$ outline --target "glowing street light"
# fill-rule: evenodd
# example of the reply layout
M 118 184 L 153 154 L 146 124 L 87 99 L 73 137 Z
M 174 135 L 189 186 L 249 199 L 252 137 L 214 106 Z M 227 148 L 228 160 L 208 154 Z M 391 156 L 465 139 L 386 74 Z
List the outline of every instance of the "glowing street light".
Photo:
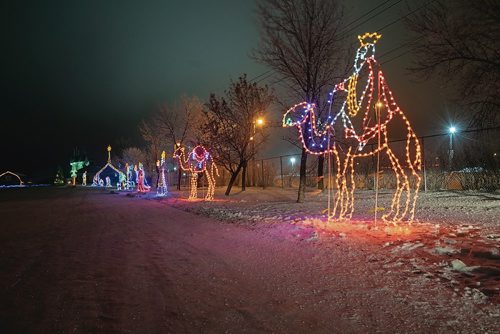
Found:
M 256 129 L 258 127 L 263 127 L 265 122 L 264 118 L 263 117 L 259 117 L 253 120 L 253 130 L 252 135 L 250 138 L 251 143 L 252 159 L 251 164 L 252 162 L 252 184 L 254 187 L 256 183 L 256 179 L 255 158 L 255 153 L 256 155 L 255 148 L 255 140 L 257 132 Z
M 454 154 L 453 145 L 453 135 L 457 132 L 457 128 L 454 126 L 450 126 L 448 130 L 449 134 L 449 168 L 451 171 L 452 167 L 452 163 Z
M 290 159 L 290 163 L 291 163 L 293 167 L 296 161 L 296 158 L 295 157 L 291 157 Z

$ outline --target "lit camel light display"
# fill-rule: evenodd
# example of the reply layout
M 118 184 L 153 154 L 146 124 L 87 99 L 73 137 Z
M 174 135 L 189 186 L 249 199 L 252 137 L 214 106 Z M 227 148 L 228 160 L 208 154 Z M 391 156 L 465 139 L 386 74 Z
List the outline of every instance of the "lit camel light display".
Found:
M 208 186 L 207 193 L 204 200 L 210 201 L 213 200 L 215 191 L 215 175 L 219 176 L 218 169 L 209 152 L 202 146 L 198 144 L 186 157 L 184 147 L 176 143 L 174 149 L 173 157 L 178 159 L 180 168 L 191 173 L 190 184 L 190 192 L 189 199 L 192 200 L 197 198 L 198 175 L 204 173 L 208 182 Z
M 335 85 L 327 100 L 329 107 L 326 121 L 320 126 L 315 118 L 316 105 L 314 103 L 302 102 L 289 109 L 283 117 L 283 127 L 298 127 L 300 140 L 309 154 L 324 155 L 333 156 L 336 166 L 335 184 L 337 189 L 331 216 L 341 219 L 351 219 L 354 209 L 354 159 L 377 155 L 377 175 L 378 171 L 380 153 L 386 153 L 396 177 L 396 189 L 392 199 L 390 210 L 381 217 L 384 221 L 395 223 L 405 220 L 413 222 L 421 179 L 418 173 L 421 169 L 421 154 L 420 143 L 407 118 L 397 104 L 387 83 L 380 65 L 375 58 L 375 45 L 382 35 L 375 33 L 367 33 L 358 37 L 360 43 L 354 63 L 353 73 L 343 81 Z M 389 140 L 388 126 L 399 123 L 403 125 L 403 130 L 406 134 L 404 154 L 405 158 L 398 157 Z M 376 182 L 375 219 L 377 213 L 378 177 Z M 335 132 L 334 128 L 339 122 L 343 127 L 343 131 Z M 366 81 L 359 92 L 360 78 L 366 77 Z M 357 115 L 364 110 L 362 119 Z M 406 194 L 406 199 L 402 202 L 402 194 Z M 338 111 L 331 109 L 338 106 Z M 342 147 L 341 143 L 348 147 Z

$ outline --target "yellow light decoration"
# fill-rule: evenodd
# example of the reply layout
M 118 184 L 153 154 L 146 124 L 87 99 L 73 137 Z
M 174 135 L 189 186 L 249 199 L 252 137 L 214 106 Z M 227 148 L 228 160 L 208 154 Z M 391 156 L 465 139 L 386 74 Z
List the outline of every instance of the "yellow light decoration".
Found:
M 349 81 L 348 86 L 347 104 L 348 106 L 349 116 L 353 117 L 356 116 L 360 109 L 360 105 L 358 105 L 358 103 L 356 93 L 356 88 L 358 76 L 356 73 L 355 75 L 353 75 Z
M 173 157 L 178 159 L 180 168 L 185 171 L 189 171 L 191 173 L 190 182 L 190 191 L 189 200 L 194 200 L 198 198 L 197 190 L 198 182 L 198 175 L 204 173 L 208 182 L 208 186 L 207 193 L 205 197 L 205 201 L 212 201 L 214 198 L 216 182 L 215 181 L 215 175 L 219 176 L 218 169 L 210 154 L 203 146 L 199 145 L 192 150 L 186 158 L 184 146 L 183 148 L 178 142 L 174 147 Z
M 361 47 L 362 47 L 366 46 L 370 44 L 374 45 L 382 36 L 382 35 L 375 32 L 374 33 L 370 33 L 366 32 L 363 36 L 358 35 L 358 39 L 360 43 Z
M 331 216 L 340 219 L 351 219 L 354 211 L 354 192 L 355 188 L 354 171 L 354 159 L 368 157 L 385 153 L 388 157 L 396 177 L 396 190 L 392 198 L 390 210 L 381 217 L 384 221 L 395 224 L 404 220 L 410 223 L 414 220 L 416 203 L 421 180 L 420 174 L 422 161 L 420 143 L 408 119 L 396 103 L 378 63 L 375 59 L 375 43 L 382 37 L 378 33 L 367 33 L 358 37 L 360 43 L 354 63 L 354 70 L 351 76 L 334 86 L 334 90 L 330 93 L 327 101 L 330 105 L 328 117 L 322 130 L 317 128 L 314 111 L 316 107 L 313 103 L 303 102 L 295 105 L 286 112 L 283 119 L 283 126 L 287 127 L 294 126 L 299 129 L 299 137 L 307 152 L 316 155 L 325 155 L 334 154 L 337 171 L 335 177 L 336 192 Z M 387 129 L 390 122 L 398 118 L 406 125 L 405 160 L 399 159 L 391 148 Z M 344 138 L 354 139 L 358 146 L 348 148 L 343 161 L 340 157 L 338 146 L 332 129 L 335 123 L 341 119 L 344 129 Z M 336 114 L 332 115 L 331 110 L 335 93 L 341 91 L 347 92 L 347 96 L 340 109 Z M 358 100 L 357 87 L 360 70 L 365 67 L 368 71 L 367 83 Z M 366 105 L 361 128 L 355 128 L 349 117 L 356 117 L 363 105 Z M 367 143 L 373 139 L 377 140 L 377 147 L 370 150 L 366 150 Z M 403 192 L 407 195 L 405 202 L 401 204 Z M 378 122 L 373 125 L 368 123 L 374 119 Z M 385 111 L 385 117 L 381 119 L 381 111 Z M 375 91 L 377 100 L 373 100 Z M 379 208 L 374 208 L 375 215 Z

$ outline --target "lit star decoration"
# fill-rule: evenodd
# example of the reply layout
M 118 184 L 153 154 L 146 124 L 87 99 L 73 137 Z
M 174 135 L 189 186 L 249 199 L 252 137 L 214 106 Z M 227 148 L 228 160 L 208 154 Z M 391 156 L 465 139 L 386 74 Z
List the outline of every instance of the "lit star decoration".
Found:
M 157 190 L 157 196 L 158 196 L 162 197 L 167 195 L 167 185 L 165 177 L 165 157 L 166 155 L 164 150 L 161 155 L 161 160 L 157 160 L 157 165 L 159 172 L 159 180 Z
M 173 157 L 178 159 L 180 168 L 185 171 L 189 171 L 191 173 L 190 186 L 190 192 L 189 199 L 193 200 L 197 198 L 198 175 L 204 173 L 208 182 L 208 186 L 207 193 L 204 200 L 210 201 L 213 200 L 215 191 L 215 175 L 219 176 L 218 169 L 209 152 L 202 146 L 198 145 L 189 153 L 187 157 L 185 155 L 185 149 L 179 144 L 175 144 Z
M 375 45 L 382 35 L 375 33 L 367 33 L 358 37 L 360 44 L 354 62 L 354 72 L 346 79 L 335 85 L 327 100 L 330 107 L 325 124 L 319 129 L 315 117 L 315 103 L 303 102 L 295 105 L 286 112 L 283 118 L 283 127 L 298 127 L 300 140 L 308 153 L 318 155 L 333 155 L 336 166 L 335 184 L 337 188 L 332 214 L 340 219 L 351 219 L 354 209 L 354 159 L 386 153 L 396 176 L 396 190 L 393 196 L 389 212 L 382 216 L 384 221 L 395 223 L 405 220 L 411 223 L 414 218 L 416 202 L 421 181 L 421 150 L 419 141 L 406 116 L 396 103 L 392 93 L 387 84 L 383 72 L 375 58 Z M 390 145 L 387 128 L 392 119 L 399 119 L 406 126 L 405 159 L 397 157 Z M 356 144 L 344 151 L 343 160 L 340 156 L 340 147 L 332 127 L 340 120 L 342 121 L 344 138 L 353 140 Z M 335 96 L 339 91 L 347 94 L 338 112 L 332 114 L 332 107 Z M 356 128 L 350 120 L 364 110 L 361 128 Z M 358 91 L 358 81 L 363 73 L 367 73 L 367 82 L 360 95 Z M 365 148 L 370 140 L 377 140 L 376 146 L 371 149 Z M 403 195 L 407 195 L 405 201 L 401 204 Z M 378 208 L 375 207 L 375 219 Z M 378 182 L 376 188 L 378 196 Z

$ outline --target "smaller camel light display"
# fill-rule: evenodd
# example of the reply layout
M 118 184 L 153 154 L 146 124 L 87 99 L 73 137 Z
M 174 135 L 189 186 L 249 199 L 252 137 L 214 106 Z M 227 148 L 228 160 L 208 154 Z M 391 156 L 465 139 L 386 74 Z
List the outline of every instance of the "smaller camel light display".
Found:
M 341 219 L 351 219 L 354 209 L 354 160 L 376 155 L 379 162 L 379 154 L 386 154 L 396 177 L 396 189 L 392 199 L 390 210 L 383 215 L 382 219 L 393 224 L 405 220 L 410 222 L 414 219 L 415 209 L 421 179 L 420 174 L 422 162 L 422 156 L 419 141 L 408 119 L 396 102 L 384 76 L 381 66 L 375 58 L 375 45 L 382 35 L 375 33 L 367 33 L 358 37 L 360 45 L 357 51 L 352 75 L 335 85 L 328 97 L 329 108 L 326 121 L 319 125 L 315 118 L 316 105 L 307 101 L 295 105 L 286 112 L 283 118 L 283 127 L 298 127 L 300 140 L 309 154 L 333 156 L 337 171 L 334 178 L 337 191 L 331 216 Z M 404 157 L 397 157 L 395 148 L 389 138 L 389 124 L 400 124 L 406 134 L 404 151 Z M 375 199 L 375 221 L 377 216 L 378 177 L 377 177 Z M 343 130 L 335 133 L 334 127 L 336 123 L 341 123 Z M 341 141 L 351 141 L 347 148 L 342 149 L 340 145 Z M 331 111 L 335 101 L 341 110 Z M 377 161 L 377 176 L 379 166 Z M 403 193 L 406 198 L 403 203 Z M 362 82 L 363 77 L 366 81 Z
M 208 151 L 203 146 L 197 145 L 186 157 L 184 147 L 177 143 L 174 148 L 173 158 L 178 159 L 180 168 L 191 173 L 190 192 L 189 199 L 192 200 L 197 198 L 198 175 L 204 173 L 208 182 L 208 186 L 207 193 L 204 200 L 210 201 L 213 200 L 215 191 L 215 175 L 219 176 L 217 167 Z

